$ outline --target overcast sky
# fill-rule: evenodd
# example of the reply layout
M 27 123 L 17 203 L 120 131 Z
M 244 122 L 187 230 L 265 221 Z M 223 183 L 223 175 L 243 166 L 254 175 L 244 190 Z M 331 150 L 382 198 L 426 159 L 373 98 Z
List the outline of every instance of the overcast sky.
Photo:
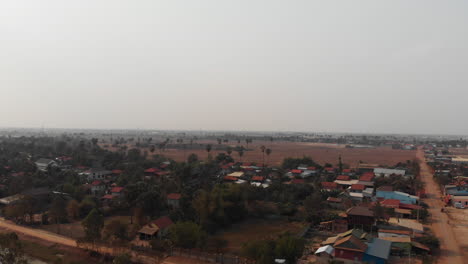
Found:
M 27 1 L 2 1 L 0 8 L 0 127 L 112 128 L 307 131 L 393 133 L 433 133 L 468 134 L 468 1 L 393 0 L 389 1 L 334 1 L 216 0 L 156 1 L 133 0 Z

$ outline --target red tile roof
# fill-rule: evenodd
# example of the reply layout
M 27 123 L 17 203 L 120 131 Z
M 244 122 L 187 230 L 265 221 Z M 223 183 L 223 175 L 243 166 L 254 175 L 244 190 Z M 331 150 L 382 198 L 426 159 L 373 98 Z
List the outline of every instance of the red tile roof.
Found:
M 115 174 L 121 174 L 124 172 L 121 170 L 115 169 L 117 170 L 112 170 L 112 173 Z
M 348 181 L 350 180 L 350 176 L 344 175 L 340 175 L 335 179 L 342 181 Z
M 363 174 L 359 179 L 361 181 L 366 181 L 368 182 L 373 181 L 373 180 L 375 176 L 373 173 L 365 173 L 367 174 Z
M 343 169 L 342 172 L 345 173 L 350 173 L 353 171 L 350 169 Z
M 237 178 L 233 176 L 226 176 L 225 175 L 224 180 L 229 181 L 237 181 Z
M 332 168 L 327 167 L 327 168 L 324 169 L 329 172 L 332 172 L 336 169 Z
M 310 170 L 315 171 L 316 169 L 316 167 L 308 167 L 307 170 Z
M 171 219 L 167 216 L 162 216 L 164 217 L 159 218 L 152 223 L 159 227 L 159 229 L 164 229 L 174 224 Z
M 155 173 L 159 171 L 159 169 L 155 168 L 151 168 L 147 169 L 143 172 L 148 173 Z
M 103 199 L 110 200 L 114 198 L 114 196 L 110 194 L 106 194 L 108 195 L 104 195 L 101 199 Z
M 96 186 L 101 185 L 102 182 L 100 180 L 96 180 L 92 182 L 91 185 Z
M 119 193 L 123 191 L 124 187 L 114 187 L 111 189 L 111 193 Z
M 422 209 L 422 207 L 418 205 L 408 204 L 400 203 L 399 206 L 399 208 L 404 209 L 408 209 L 413 210 Z
M 382 206 L 387 207 L 394 208 L 398 208 L 400 204 L 400 201 L 396 199 L 387 199 L 385 200 L 381 202 L 380 202 Z
M 264 179 L 264 177 L 262 176 L 253 176 L 252 179 L 252 181 L 263 181 Z
M 351 190 L 365 190 L 366 186 L 362 184 L 352 184 L 351 186 Z
M 292 169 L 294 170 L 289 171 L 294 174 L 298 174 L 302 173 L 302 170 L 296 169 Z
M 179 193 L 171 193 L 167 195 L 167 199 L 174 200 L 179 200 L 181 198 L 181 194 Z
M 333 182 L 323 182 L 321 183 L 322 187 L 322 188 L 327 189 L 337 189 L 338 186 L 337 183 Z

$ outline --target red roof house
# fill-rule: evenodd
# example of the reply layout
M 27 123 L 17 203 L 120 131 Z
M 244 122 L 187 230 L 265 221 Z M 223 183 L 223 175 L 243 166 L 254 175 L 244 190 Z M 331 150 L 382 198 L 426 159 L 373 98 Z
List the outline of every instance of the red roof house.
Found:
M 344 181 L 348 181 L 350 180 L 350 176 L 344 175 L 340 175 L 335 179 L 337 180 Z
M 261 182 L 265 179 L 264 178 L 263 176 L 253 176 L 252 179 L 252 181 L 256 181 Z

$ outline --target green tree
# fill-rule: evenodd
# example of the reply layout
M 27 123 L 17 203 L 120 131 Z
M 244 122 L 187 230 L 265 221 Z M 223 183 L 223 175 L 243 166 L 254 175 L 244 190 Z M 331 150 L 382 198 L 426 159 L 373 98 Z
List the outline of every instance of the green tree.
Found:
M 68 217 L 73 220 L 78 218 L 80 214 L 80 208 L 79 203 L 75 200 L 70 200 L 67 205 L 66 209 Z
M 123 241 L 128 239 L 128 232 L 127 230 L 128 226 L 124 223 L 117 219 L 114 219 L 107 223 L 104 228 L 103 232 L 104 238 L 108 239 L 119 240 Z
M 86 237 L 88 240 L 95 241 L 101 238 L 101 231 L 104 225 L 104 219 L 97 209 L 93 208 L 91 211 L 87 216 L 82 222 L 82 226 L 84 227 Z
M 169 232 L 169 237 L 171 241 L 175 246 L 185 248 L 195 248 L 193 247 L 202 248 L 205 246 L 207 236 L 200 226 L 195 223 L 191 222 L 179 222 L 170 227 Z
M 115 264 L 130 264 L 132 263 L 130 254 L 126 253 L 119 255 L 116 257 L 114 259 L 112 263 Z
M 304 248 L 305 243 L 303 239 L 295 237 L 291 235 L 287 234 L 287 235 L 282 236 L 276 241 L 275 252 L 277 258 L 286 259 L 288 264 L 289 263 L 295 263 L 298 258 L 302 255 Z

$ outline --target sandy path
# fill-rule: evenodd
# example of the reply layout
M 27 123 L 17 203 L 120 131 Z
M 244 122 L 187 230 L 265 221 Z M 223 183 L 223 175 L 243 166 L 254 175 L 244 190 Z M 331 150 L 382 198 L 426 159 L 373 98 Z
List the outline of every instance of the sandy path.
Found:
M 419 148 L 417 153 L 417 157 L 420 162 L 421 170 L 421 180 L 425 183 L 425 187 L 427 198 L 423 201 L 428 204 L 432 222 L 432 228 L 435 234 L 440 240 L 441 251 L 439 263 L 454 264 L 461 264 L 465 263 L 462 257 L 463 255 L 460 250 L 459 245 L 455 238 L 453 230 L 449 223 L 448 216 L 440 211 L 443 206 L 443 202 L 440 200 L 441 194 L 438 184 L 434 181 L 433 176 L 429 167 L 425 161 L 423 149 Z
M 63 245 L 73 247 L 78 247 L 75 240 L 42 230 L 34 229 L 17 225 L 8 221 L 3 218 L 0 218 L 0 227 L 16 232 L 23 234 L 41 239 L 46 241 Z

